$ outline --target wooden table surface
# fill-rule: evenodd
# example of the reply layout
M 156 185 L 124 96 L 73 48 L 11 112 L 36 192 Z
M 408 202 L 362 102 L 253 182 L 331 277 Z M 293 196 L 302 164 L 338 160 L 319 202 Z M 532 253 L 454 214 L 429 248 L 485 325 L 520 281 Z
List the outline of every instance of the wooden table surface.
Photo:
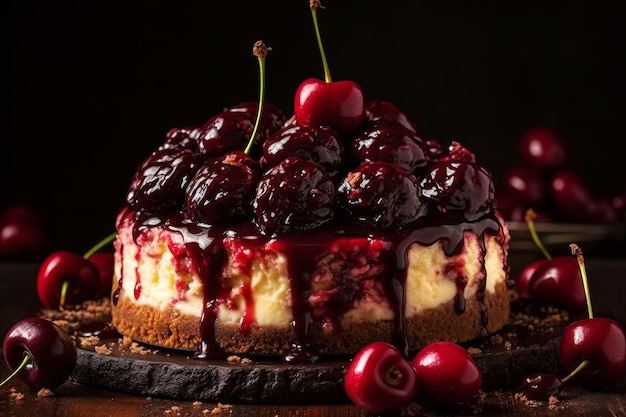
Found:
M 17 377 L 0 390 L 0 416 L 32 417 L 57 416 L 117 416 L 223 416 L 266 416 L 270 417 L 307 416 L 364 417 L 368 414 L 351 404 L 327 405 L 218 404 L 145 397 L 110 391 L 80 384 L 71 379 L 55 390 L 53 396 L 38 396 Z M 520 388 L 486 393 L 477 408 L 465 410 L 450 414 L 435 413 L 415 404 L 402 411 L 402 415 L 413 416 L 517 416 L 626 417 L 626 379 L 613 390 L 602 392 L 592 392 L 575 385 L 566 385 L 557 404 L 539 403 L 529 403 L 519 398 Z M 2 338 L 13 324 L 20 319 L 36 313 L 40 307 L 35 288 L 36 265 L 13 264 L 0 266 L 0 334 Z M 597 277 L 602 273 L 602 279 L 594 279 L 591 286 L 596 310 L 596 316 L 610 315 L 626 325 L 626 310 L 620 302 L 614 303 L 621 298 L 626 287 L 626 262 L 622 260 L 601 260 L 589 263 L 590 276 Z M 3 358 L 0 364 L 0 378 L 4 379 L 9 373 Z

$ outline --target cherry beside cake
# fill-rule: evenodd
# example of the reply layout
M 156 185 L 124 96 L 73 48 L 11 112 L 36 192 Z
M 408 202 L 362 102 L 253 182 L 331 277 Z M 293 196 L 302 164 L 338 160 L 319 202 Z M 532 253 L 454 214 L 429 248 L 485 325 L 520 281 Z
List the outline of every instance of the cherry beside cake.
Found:
M 118 215 L 111 319 L 119 332 L 140 342 L 193 351 L 197 358 L 217 358 L 228 354 L 274 356 L 290 361 L 311 362 L 322 356 L 351 355 L 372 341 L 390 341 L 407 355 L 434 341 L 462 342 L 486 336 L 502 328 L 509 320 L 509 292 L 512 288 L 507 261 L 509 232 L 496 209 L 492 176 L 467 148 L 455 141 L 445 146 L 434 140 L 423 140 L 416 132 L 415 126 L 396 106 L 384 100 L 364 103 L 362 120 L 348 131 L 320 124 L 301 124 L 270 103 L 243 103 L 224 110 L 200 126 L 170 129 L 163 143 L 139 165 L 127 192 L 127 205 Z

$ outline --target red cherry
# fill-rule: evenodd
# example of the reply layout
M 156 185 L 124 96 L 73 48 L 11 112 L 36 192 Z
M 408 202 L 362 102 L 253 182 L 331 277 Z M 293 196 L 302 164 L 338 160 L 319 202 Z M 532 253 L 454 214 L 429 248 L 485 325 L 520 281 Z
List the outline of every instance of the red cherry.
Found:
M 99 273 L 99 284 L 96 296 L 106 296 L 110 295 L 112 287 L 114 268 L 114 254 L 110 252 L 95 252 L 88 257 L 87 260 L 93 263 L 96 267 Z
M 547 259 L 539 259 L 527 265 L 520 271 L 516 277 L 515 282 L 515 288 L 517 293 L 520 298 L 527 298 L 531 297 L 530 288 L 530 282 L 533 275 L 539 267 L 548 261 Z
M 553 374 L 536 373 L 526 377 L 523 381 L 523 386 L 528 395 L 528 398 L 541 401 L 546 400 L 551 396 L 559 394 L 563 382 L 557 376 Z
M 587 223 L 593 221 L 598 217 L 599 209 L 591 192 L 580 176 L 570 170 L 560 170 L 553 175 L 550 181 L 549 191 L 559 213 L 564 221 Z
M 610 387 L 623 380 L 626 375 L 626 338 L 623 328 L 613 319 L 596 317 L 578 320 L 569 325 L 563 333 L 560 343 L 560 358 L 563 368 L 568 372 L 573 370 L 586 360 L 591 361 L 575 377 L 585 386 L 592 388 L 599 388 Z
M 47 237 L 44 230 L 43 221 L 39 214 L 33 209 L 24 205 L 15 205 L 7 208 L 0 215 L 0 258 L 16 260 L 29 259 L 33 259 L 42 256 L 47 245 Z
M 354 404 L 369 413 L 378 414 L 396 411 L 410 403 L 413 399 L 417 390 L 415 370 L 395 346 L 381 341 L 369 344 L 360 350 L 354 357 L 347 368 L 344 378 L 344 387 L 347 394 Z
M 2 382 L 0 386 L 7 382 L 15 374 L 19 375 L 24 382 L 32 388 L 37 390 L 43 388 L 53 389 L 62 384 L 73 372 L 77 359 L 77 350 L 72 338 L 62 329 L 52 321 L 39 317 L 30 317 L 17 322 L 4 337 L 3 346 L 3 352 L 7 365 L 14 373 Z
M 418 403 L 431 407 L 451 407 L 463 402 L 474 399 L 481 391 L 483 379 L 482 372 L 468 352 L 460 346 L 454 343 L 442 341 L 432 343 L 421 349 L 414 358 L 412 363 L 417 375 L 417 384 L 419 388 L 416 397 Z
M 536 167 L 548 169 L 555 169 L 563 166 L 567 159 L 566 151 L 563 143 L 561 139 L 554 130 L 547 127 L 539 126 L 527 130 L 522 136 L 518 144 L 519 151 L 524 160 Z
M 559 307 L 572 310 L 579 310 L 584 308 L 586 304 L 585 298 L 585 294 L 580 271 L 576 259 L 570 256 L 559 256 L 546 261 L 541 265 L 539 265 L 531 277 L 529 283 L 529 292 L 532 297 L 536 299 L 553 305 Z
M 343 133 L 352 133 L 362 125 L 364 118 L 364 100 L 362 90 L 356 83 L 347 80 L 331 82 L 325 82 L 321 80 L 311 78 L 302 82 L 296 91 L 294 105 L 294 112 L 297 124 L 304 126 L 327 126 Z
M 68 251 L 58 251 L 51 254 L 45 259 L 40 268 L 37 279 L 37 291 L 41 302 L 47 308 L 57 308 L 67 304 L 76 304 L 95 297 L 99 287 L 99 272 L 96 266 L 91 262 L 79 255 Z M 63 286 L 68 285 L 64 300 L 62 300 Z
M 341 133 L 349 133 L 353 132 L 362 125 L 365 119 L 364 99 L 361 88 L 355 83 L 348 80 L 333 82 L 331 78 L 322 43 L 317 18 L 317 9 L 322 7 L 319 0 L 313 0 L 309 2 L 319 49 L 323 63 L 325 77 L 324 81 L 314 78 L 310 78 L 302 82 L 296 92 L 294 102 L 294 113 L 297 124 L 303 126 L 327 126 Z
M 542 174 L 538 171 L 536 167 L 528 166 L 515 166 L 508 169 L 505 173 L 502 180 L 502 191 L 510 194 L 518 202 L 527 206 L 537 206 L 545 201 L 547 194 L 547 184 Z

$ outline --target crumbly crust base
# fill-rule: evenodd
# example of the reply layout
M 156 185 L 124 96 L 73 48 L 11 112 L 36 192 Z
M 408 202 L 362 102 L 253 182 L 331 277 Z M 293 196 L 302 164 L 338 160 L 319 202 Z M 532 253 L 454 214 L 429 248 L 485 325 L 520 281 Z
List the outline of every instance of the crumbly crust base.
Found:
M 182 315 L 171 309 L 163 311 L 145 305 L 137 304 L 126 298 L 120 298 L 118 305 L 112 305 L 112 322 L 121 333 L 138 341 L 158 346 L 191 350 L 197 350 L 201 343 L 199 318 L 190 316 Z M 442 340 L 460 343 L 479 337 L 483 326 L 481 312 L 481 306 L 476 299 L 468 299 L 464 314 L 455 314 L 452 301 L 433 309 L 428 309 L 407 320 L 406 333 L 410 349 L 414 352 L 429 343 Z M 291 327 L 259 327 L 253 325 L 248 334 L 242 334 L 239 326 L 231 324 L 226 325 L 217 321 L 215 325 L 215 340 L 227 353 L 245 355 L 280 356 L 289 353 L 296 341 Z M 392 342 L 393 322 L 389 321 L 342 323 L 342 329 L 332 334 L 326 333 L 320 322 L 312 324 L 310 341 L 314 352 L 321 355 L 354 355 L 362 346 L 375 341 L 385 341 Z M 486 292 L 484 303 L 487 313 L 486 329 L 490 333 L 498 331 L 509 322 L 510 308 L 510 292 L 505 282 L 498 282 L 493 293 Z

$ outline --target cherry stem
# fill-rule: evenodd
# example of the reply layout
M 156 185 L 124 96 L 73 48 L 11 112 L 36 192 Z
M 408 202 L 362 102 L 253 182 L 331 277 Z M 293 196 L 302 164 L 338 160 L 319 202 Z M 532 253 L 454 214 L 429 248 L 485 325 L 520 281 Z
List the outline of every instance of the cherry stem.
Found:
M 310 7 L 314 25 L 317 41 L 321 56 L 322 60 L 325 78 L 325 83 L 331 83 L 332 81 L 327 61 L 322 42 L 319 27 L 317 16 L 317 8 L 325 9 L 324 8 L 319 0 L 310 0 Z
M 64 306 L 67 292 L 69 287 L 69 281 L 64 281 L 62 285 L 60 299 L 59 306 L 62 307 Z
M 259 40 L 253 45 L 253 54 L 257 57 L 259 66 L 260 85 L 259 90 L 259 101 L 256 119 L 252 134 L 244 151 L 245 155 L 249 155 L 260 123 L 264 100 L 265 88 L 265 61 L 267 54 L 271 49 L 265 45 L 263 41 Z
M 19 366 L 3 381 L 0 384 L 0 388 L 3 386 L 16 375 L 30 362 L 31 358 L 28 354 L 25 354 L 23 359 Z
M 589 364 L 592 362 L 588 359 L 586 359 L 577 366 L 579 367 L 576 368 L 569 374 L 565 377 L 561 379 L 561 383 L 565 383 L 566 382 L 572 378 L 579 372 Z
M 578 263 L 582 278 L 588 312 L 588 316 L 590 319 L 593 318 L 592 304 L 591 303 L 590 292 L 584 259 L 581 248 L 575 243 L 570 243 L 570 247 L 572 255 L 575 255 Z
M 537 247 L 542 251 L 547 260 L 551 260 L 552 257 L 547 250 L 539 238 L 535 226 L 535 222 L 537 215 L 535 211 L 531 208 L 528 208 L 525 214 L 525 220 L 527 224 L 532 238 Z
M 113 233 L 103 239 L 94 246 L 83 255 L 83 258 L 87 259 L 88 258 L 93 254 L 103 247 L 107 244 L 113 241 L 117 235 L 117 232 L 113 232 Z

